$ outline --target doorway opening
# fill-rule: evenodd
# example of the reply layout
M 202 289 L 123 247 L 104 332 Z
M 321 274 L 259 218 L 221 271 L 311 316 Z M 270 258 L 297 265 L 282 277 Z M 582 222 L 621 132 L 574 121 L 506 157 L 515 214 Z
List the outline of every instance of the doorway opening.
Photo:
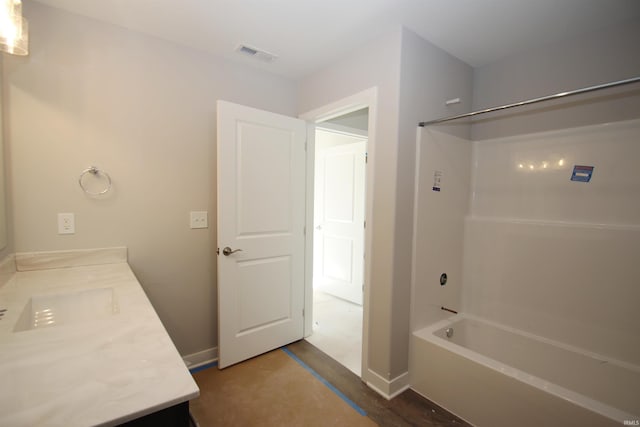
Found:
M 311 334 L 305 339 L 359 376 L 362 372 L 363 301 L 365 270 L 365 194 L 369 109 L 365 107 L 327 120 L 316 123 L 315 135 L 313 192 L 314 196 L 313 223 L 313 275 L 312 280 L 313 294 L 312 327 Z

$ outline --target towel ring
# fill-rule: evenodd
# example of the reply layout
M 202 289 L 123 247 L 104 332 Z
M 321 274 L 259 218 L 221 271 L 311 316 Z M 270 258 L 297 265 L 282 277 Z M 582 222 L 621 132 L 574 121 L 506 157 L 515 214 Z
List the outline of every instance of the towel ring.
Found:
M 96 196 L 105 194 L 111 189 L 112 183 L 110 176 L 106 172 L 99 170 L 96 166 L 92 166 L 84 170 L 83 170 L 79 177 L 78 181 L 80 186 L 84 192 L 90 195 Z M 107 181 L 107 186 L 103 190 L 96 192 L 91 191 L 87 189 L 84 185 L 82 181 L 84 176 L 89 173 L 95 176 L 103 176 Z

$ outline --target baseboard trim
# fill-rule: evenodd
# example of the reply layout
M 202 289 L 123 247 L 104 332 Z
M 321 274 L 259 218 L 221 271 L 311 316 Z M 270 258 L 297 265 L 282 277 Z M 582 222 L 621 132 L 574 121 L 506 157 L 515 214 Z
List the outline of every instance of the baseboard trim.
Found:
M 392 399 L 406 390 L 410 388 L 409 379 L 409 372 L 404 373 L 391 380 L 387 380 L 375 372 L 368 369 L 368 374 L 365 380 L 366 384 L 372 389 L 388 400 Z
M 195 353 L 183 356 L 183 360 L 188 369 L 193 369 L 207 364 L 212 363 L 218 360 L 218 350 L 217 346 L 212 348 L 208 349 Z

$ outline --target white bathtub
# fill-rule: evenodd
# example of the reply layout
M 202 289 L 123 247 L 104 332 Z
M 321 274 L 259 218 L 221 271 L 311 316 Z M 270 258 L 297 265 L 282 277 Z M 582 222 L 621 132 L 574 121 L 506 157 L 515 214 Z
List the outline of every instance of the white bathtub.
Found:
M 640 418 L 640 367 L 609 359 L 469 315 L 459 314 L 413 333 L 412 337 L 410 374 L 411 388 L 476 426 L 578 426 L 637 425 Z M 451 339 L 446 336 L 447 328 L 453 328 Z

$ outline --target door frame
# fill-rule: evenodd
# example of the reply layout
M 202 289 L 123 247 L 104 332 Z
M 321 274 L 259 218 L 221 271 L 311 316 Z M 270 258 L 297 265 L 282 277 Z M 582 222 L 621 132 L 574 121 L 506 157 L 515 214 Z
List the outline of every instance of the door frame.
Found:
M 365 172 L 365 212 L 366 226 L 364 235 L 365 239 L 363 313 L 363 324 L 361 374 L 368 371 L 369 301 L 370 297 L 372 241 L 373 225 L 373 192 L 375 156 L 377 105 L 377 87 L 373 87 L 300 115 L 299 118 L 311 123 L 321 122 L 365 108 L 369 109 L 368 116 L 367 166 Z M 314 206 L 315 142 L 315 126 L 308 126 L 306 160 L 306 228 L 307 232 L 305 236 L 305 268 L 304 337 L 312 335 L 313 317 L 313 242 Z

